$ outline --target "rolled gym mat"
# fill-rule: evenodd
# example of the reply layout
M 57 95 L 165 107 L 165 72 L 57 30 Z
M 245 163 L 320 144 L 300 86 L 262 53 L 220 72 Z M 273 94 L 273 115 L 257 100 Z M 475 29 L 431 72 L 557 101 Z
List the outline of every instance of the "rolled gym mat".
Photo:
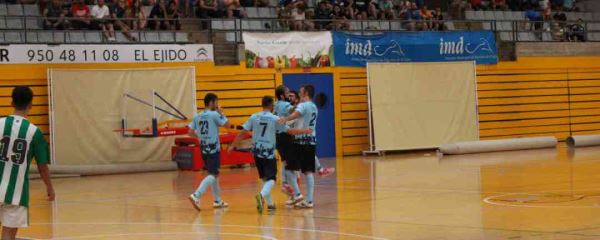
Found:
M 440 147 L 440 151 L 444 154 L 464 154 L 475 153 L 494 152 L 503 151 L 522 150 L 531 149 L 552 148 L 556 146 L 558 140 L 554 137 L 533 137 L 531 138 L 516 138 L 512 139 L 490 140 L 474 141 L 445 144 Z
M 567 138 L 566 142 L 569 147 L 579 147 L 596 146 L 600 146 L 600 135 L 585 135 L 583 136 L 571 136 Z

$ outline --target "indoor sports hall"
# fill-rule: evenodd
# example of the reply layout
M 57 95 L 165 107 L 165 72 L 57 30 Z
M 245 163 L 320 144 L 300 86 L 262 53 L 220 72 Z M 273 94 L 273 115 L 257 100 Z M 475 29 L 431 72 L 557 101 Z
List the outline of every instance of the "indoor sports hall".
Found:
M 0 0 L 0 211 L 1 239 L 432 239 L 600 239 L 600 103 L 600 2 L 591 0 L 490 1 L 394 0 L 297 0 L 293 1 L 249 0 Z

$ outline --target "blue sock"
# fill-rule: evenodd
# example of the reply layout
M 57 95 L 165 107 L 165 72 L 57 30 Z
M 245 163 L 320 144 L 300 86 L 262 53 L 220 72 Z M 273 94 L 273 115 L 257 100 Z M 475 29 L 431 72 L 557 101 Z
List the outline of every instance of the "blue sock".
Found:
M 289 183 L 292 187 L 294 191 L 294 195 L 296 196 L 300 194 L 300 190 L 298 185 L 297 178 L 295 172 L 295 171 L 286 170 L 286 172 L 288 179 L 288 185 Z
M 213 183 L 212 190 L 215 203 L 216 202 L 221 202 L 220 191 L 219 181 L 218 176 Z
M 207 189 L 210 186 L 214 184 L 215 179 L 213 175 L 208 175 L 203 179 L 201 183 L 197 189 L 194 193 L 194 196 L 198 198 L 200 198 Z
M 307 173 L 306 176 L 306 190 L 307 194 L 306 199 L 308 202 L 313 202 L 314 188 L 314 177 L 312 173 Z
M 268 205 L 273 205 L 273 202 L 271 196 L 271 191 L 275 183 L 275 181 L 273 180 L 269 180 L 265 182 L 264 181 L 262 189 L 260 193 L 267 201 Z
M 321 164 L 319 159 L 316 155 L 315 158 L 315 166 L 317 171 L 321 168 Z
M 288 180 L 287 182 L 287 176 L 286 172 L 287 170 L 285 168 L 285 163 L 283 163 L 282 166 L 282 171 L 281 169 L 282 177 L 282 184 L 287 184 Z

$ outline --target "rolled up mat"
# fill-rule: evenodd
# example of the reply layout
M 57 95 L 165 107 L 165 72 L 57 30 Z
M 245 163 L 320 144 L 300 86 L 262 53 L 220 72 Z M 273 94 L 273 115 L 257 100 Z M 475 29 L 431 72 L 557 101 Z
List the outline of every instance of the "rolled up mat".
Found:
M 92 165 L 61 165 L 57 164 L 49 165 L 50 174 L 60 174 L 65 175 L 69 174 L 85 176 L 92 175 L 120 174 L 127 173 L 155 172 L 158 171 L 171 171 L 177 169 L 177 164 L 172 161 L 160 161 L 162 162 L 150 163 L 138 163 L 116 164 Z M 37 173 L 38 171 L 36 167 L 30 168 L 30 173 Z
M 585 135 L 583 136 L 571 136 L 567 138 L 566 142 L 569 147 L 579 147 L 596 146 L 600 146 L 600 135 Z
M 493 152 L 504 151 L 521 150 L 530 149 L 551 148 L 556 146 L 558 140 L 554 137 L 534 137 L 532 138 L 518 138 L 512 139 L 490 140 L 463 142 L 445 144 L 440 147 L 440 151 L 444 154 L 463 154 L 476 153 Z

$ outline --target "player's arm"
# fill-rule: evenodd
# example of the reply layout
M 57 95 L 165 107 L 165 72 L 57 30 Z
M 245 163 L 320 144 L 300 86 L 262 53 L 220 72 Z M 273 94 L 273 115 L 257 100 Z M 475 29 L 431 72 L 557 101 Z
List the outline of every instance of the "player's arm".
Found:
M 244 129 L 239 132 L 234 140 L 228 148 L 228 152 L 232 152 L 238 146 L 242 139 L 243 139 L 250 133 L 248 130 Z
M 223 109 L 219 107 L 218 109 L 217 107 L 217 111 L 219 114 L 219 116 L 217 121 L 218 125 L 227 128 L 231 128 L 231 125 L 226 117 L 223 112 Z
M 37 166 L 41 177 L 43 181 L 46 186 L 48 199 L 49 201 L 53 201 L 55 197 L 54 189 L 51 181 L 50 176 L 48 165 L 49 159 L 49 147 L 40 130 L 38 129 L 34 135 L 33 139 L 31 144 L 34 157 L 35 157 Z
M 297 135 L 310 134 L 312 133 L 312 129 L 308 128 L 301 129 L 289 128 L 287 131 L 288 134 L 291 135 Z
M 285 122 L 294 120 L 300 117 L 301 115 L 301 113 L 297 110 L 296 109 L 293 113 L 286 117 L 281 117 L 278 121 L 279 124 L 284 124 Z
M 196 123 L 196 118 L 194 117 L 190 123 L 189 123 L 187 127 L 188 127 L 188 136 L 193 138 L 197 138 L 196 130 L 196 126 L 195 121 Z
M 252 129 L 252 120 L 253 116 L 252 116 L 240 127 L 242 128 L 228 148 L 228 152 L 230 152 L 234 150 L 242 139 L 248 135 Z

